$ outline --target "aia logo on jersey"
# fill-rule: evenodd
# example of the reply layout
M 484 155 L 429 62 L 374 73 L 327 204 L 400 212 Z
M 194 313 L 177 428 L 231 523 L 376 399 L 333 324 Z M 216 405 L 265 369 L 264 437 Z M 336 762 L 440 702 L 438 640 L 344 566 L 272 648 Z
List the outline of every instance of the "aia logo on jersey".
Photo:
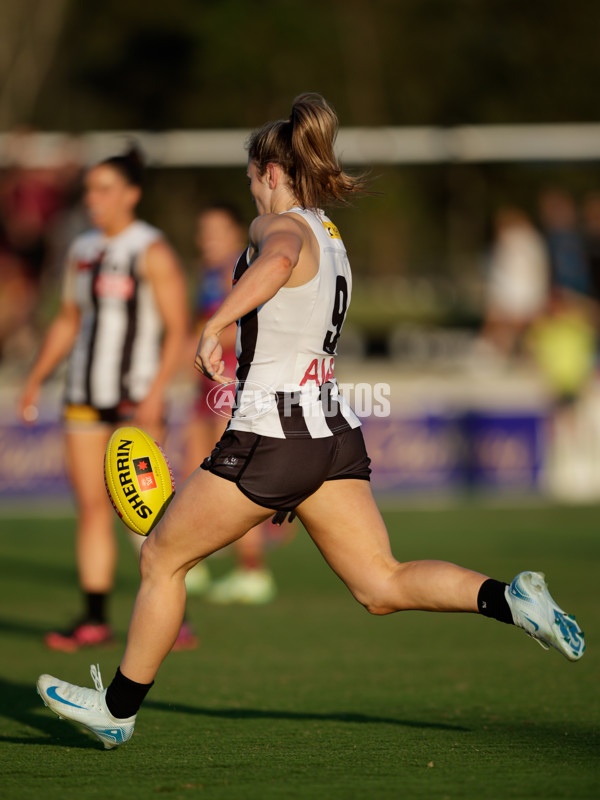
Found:
M 100 298 L 110 298 L 124 301 L 128 301 L 133 295 L 135 291 L 135 279 L 130 275 L 108 274 L 99 274 L 94 282 L 94 296 Z
M 316 358 L 312 360 L 307 368 L 299 386 L 303 387 L 308 383 L 314 383 L 316 387 L 321 386 L 331 380 L 334 376 L 334 357 Z
M 91 261 L 79 260 L 76 265 L 77 272 L 84 272 L 92 270 L 95 262 Z
M 138 483 L 141 491 L 147 491 L 157 487 L 156 480 L 152 468 L 150 460 L 148 457 L 139 458 L 133 459 L 133 463 Z

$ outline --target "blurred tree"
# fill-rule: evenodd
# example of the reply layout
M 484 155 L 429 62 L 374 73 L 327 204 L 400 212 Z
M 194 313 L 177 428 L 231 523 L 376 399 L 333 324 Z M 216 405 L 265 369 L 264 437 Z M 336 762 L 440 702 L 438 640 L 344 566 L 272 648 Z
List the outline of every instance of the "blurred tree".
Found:
M 39 95 L 45 83 L 48 68 L 54 56 L 67 10 L 68 0 L 3 0 L 0 4 L 0 87 L 0 129 L 9 129 L 23 122 L 31 121 Z
M 73 0 L 0 0 L 0 125 L 6 129 L 25 122 L 49 130 L 251 127 L 288 114 L 292 97 L 305 90 L 321 91 L 337 110 L 343 125 L 450 125 L 531 122 L 596 121 L 600 62 L 596 56 L 600 5 L 586 0 L 528 0 L 370 0 L 262 0 L 261 4 L 238 0 L 108 0 L 98 4 Z M 373 187 L 382 195 L 362 201 L 358 224 L 352 210 L 336 212 L 358 274 L 475 274 L 485 245 L 487 227 L 495 202 L 515 202 L 533 213 L 541 181 L 558 182 L 585 191 L 600 182 L 599 165 L 450 165 L 373 167 Z M 170 231 L 182 253 L 191 252 L 193 209 L 220 197 L 235 201 L 252 214 L 242 170 L 165 170 L 149 175 L 145 214 Z
M 102 4 L 57 0 L 3 0 L 0 10 L 5 26 L 0 58 L 9 81 L 19 74 L 24 85 L 33 72 L 45 91 L 25 91 L 22 105 L 14 105 L 5 125 L 29 121 L 45 128 L 186 127 L 251 126 L 285 112 L 293 95 L 310 88 L 330 97 L 346 125 L 479 123 L 596 120 L 595 87 L 600 77 L 595 38 L 600 22 L 600 5 L 580 0 L 531 0 L 525 5 L 515 0 L 372 0 L 369 4 L 356 0 L 264 0 L 259 4 L 236 0 L 127 0 L 103 0 Z M 61 27 L 60 46 L 52 58 Z
M 321 91 L 332 100 L 346 124 L 362 125 L 582 121 L 597 118 L 595 88 L 600 76 L 600 64 L 596 57 L 596 32 L 600 24 L 600 5 L 581 0 L 531 0 L 525 5 L 515 0 L 372 0 L 369 4 L 356 0 L 264 0 L 258 5 L 239 0 L 127 0 L 103 0 L 102 4 L 57 0 L 3 0 L 0 11 L 3 33 L 0 60 L 4 96 L 12 98 L 4 115 L 4 126 L 28 122 L 47 128 L 151 127 L 156 128 L 246 126 L 283 113 L 294 95 L 306 89 Z

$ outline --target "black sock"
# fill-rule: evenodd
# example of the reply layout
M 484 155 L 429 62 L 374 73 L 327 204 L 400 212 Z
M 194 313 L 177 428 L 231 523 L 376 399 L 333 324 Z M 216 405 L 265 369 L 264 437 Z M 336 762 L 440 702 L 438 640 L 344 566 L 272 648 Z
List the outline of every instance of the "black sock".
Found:
M 477 600 L 478 611 L 483 615 L 508 624 L 514 624 L 511 611 L 505 596 L 505 588 L 508 584 L 492 579 L 487 579 L 480 588 Z
M 114 677 L 106 692 L 106 703 L 109 711 L 115 718 L 122 719 L 127 718 L 136 714 L 147 694 L 154 682 L 147 684 L 138 683 L 124 676 L 118 668 Z
M 98 593 L 86 592 L 85 596 L 86 612 L 88 621 L 103 624 L 106 622 L 106 609 L 107 593 Z

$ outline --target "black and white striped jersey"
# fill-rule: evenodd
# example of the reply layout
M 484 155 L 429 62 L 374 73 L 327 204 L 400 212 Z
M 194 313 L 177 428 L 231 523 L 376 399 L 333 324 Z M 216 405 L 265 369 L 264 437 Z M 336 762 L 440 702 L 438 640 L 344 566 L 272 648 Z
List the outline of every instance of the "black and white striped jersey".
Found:
M 75 240 L 69 252 L 63 294 L 65 301 L 75 303 L 81 311 L 80 329 L 70 358 L 65 397 L 67 403 L 90 405 L 99 409 L 115 407 L 124 400 L 139 402 L 145 397 L 159 367 L 163 326 L 151 285 L 140 273 L 140 263 L 147 248 L 163 236 L 159 230 L 141 221 L 135 221 L 117 236 L 109 238 L 97 230 L 86 232 Z
M 299 215 L 309 224 L 320 246 L 320 261 L 318 273 L 305 285 L 289 288 L 283 287 L 268 301 L 242 318 L 238 323 L 236 350 L 238 365 L 236 373 L 237 386 L 230 428 L 277 438 L 322 438 L 358 427 L 361 423 L 339 391 L 334 374 L 334 364 L 337 344 L 350 300 L 352 284 L 351 270 L 344 245 L 336 227 L 322 212 L 295 207 L 286 212 Z M 239 259 L 234 271 L 234 284 L 250 266 L 247 250 Z

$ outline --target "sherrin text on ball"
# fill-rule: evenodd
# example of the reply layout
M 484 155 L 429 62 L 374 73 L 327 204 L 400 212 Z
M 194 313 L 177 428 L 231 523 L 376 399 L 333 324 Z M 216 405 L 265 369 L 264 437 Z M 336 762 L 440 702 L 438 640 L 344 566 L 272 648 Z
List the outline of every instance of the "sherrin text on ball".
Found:
M 174 476 L 165 454 L 159 444 L 143 430 L 131 426 L 118 428 L 112 435 L 108 443 L 105 456 L 104 469 L 105 482 L 108 494 L 114 508 L 125 524 L 133 531 L 141 535 L 148 535 L 163 515 L 175 492 Z

